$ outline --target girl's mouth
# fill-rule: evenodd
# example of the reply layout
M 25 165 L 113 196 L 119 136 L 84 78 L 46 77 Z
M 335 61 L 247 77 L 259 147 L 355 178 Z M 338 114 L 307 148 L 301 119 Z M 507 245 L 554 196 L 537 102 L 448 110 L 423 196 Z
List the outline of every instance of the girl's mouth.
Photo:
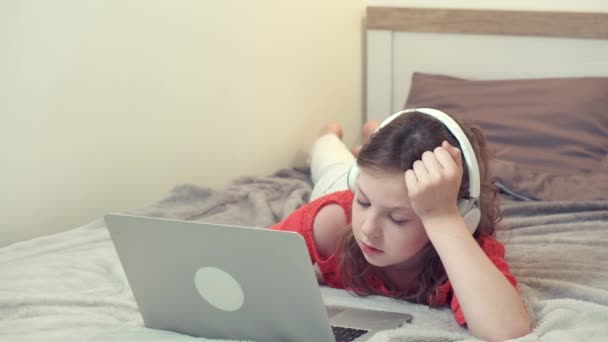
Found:
M 383 253 L 383 251 L 374 247 L 371 246 L 363 242 L 361 242 L 360 246 L 363 252 L 368 255 L 377 255 Z

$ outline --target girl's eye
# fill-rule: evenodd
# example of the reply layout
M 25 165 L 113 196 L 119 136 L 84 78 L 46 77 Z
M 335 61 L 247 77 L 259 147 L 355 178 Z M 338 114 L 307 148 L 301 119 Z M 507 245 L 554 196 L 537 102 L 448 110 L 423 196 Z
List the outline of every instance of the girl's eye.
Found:
M 408 221 L 409 220 L 403 219 L 396 219 L 392 217 L 389 217 L 392 222 L 398 225 L 403 225 L 407 223 Z
M 370 203 L 365 202 L 361 201 L 363 200 L 357 199 L 357 204 L 361 206 L 362 207 L 366 208 L 370 206 Z

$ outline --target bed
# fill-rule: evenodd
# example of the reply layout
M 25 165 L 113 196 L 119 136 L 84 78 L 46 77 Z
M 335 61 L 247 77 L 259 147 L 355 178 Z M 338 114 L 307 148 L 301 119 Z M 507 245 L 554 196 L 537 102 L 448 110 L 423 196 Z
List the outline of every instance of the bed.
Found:
M 498 236 L 505 244 L 512 273 L 518 278 L 520 291 L 533 315 L 533 333 L 516 341 L 604 341 L 608 340 L 608 99 L 608 14 L 592 13 L 487 11 L 368 7 L 366 23 L 367 69 L 366 119 L 379 119 L 402 108 L 424 106 L 440 108 L 484 127 L 498 159 L 493 163 L 493 178 L 502 191 L 503 227 Z M 0 249 L 0 341 L 56 341 L 85 340 L 98 341 L 169 341 L 208 340 L 145 327 L 102 218 L 68 231 L 10 245 Z M 312 188 L 307 169 L 285 168 L 265 177 L 242 177 L 221 190 L 190 184 L 180 184 L 156 203 L 126 213 L 148 216 L 264 227 L 272 225 L 306 202 Z M 414 316 L 412 323 L 398 329 L 380 332 L 371 341 L 475 341 L 464 328 L 458 327 L 449 308 L 432 308 L 378 296 L 356 297 L 346 291 L 320 287 L 326 304 L 406 312 Z

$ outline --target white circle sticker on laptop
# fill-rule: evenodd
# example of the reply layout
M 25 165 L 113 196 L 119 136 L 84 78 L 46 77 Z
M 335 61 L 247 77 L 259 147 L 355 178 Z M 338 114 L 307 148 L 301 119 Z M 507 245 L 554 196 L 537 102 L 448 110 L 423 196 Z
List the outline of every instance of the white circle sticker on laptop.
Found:
M 224 311 L 235 311 L 241 308 L 244 302 L 244 294 L 242 289 L 238 282 L 228 273 L 216 267 L 205 267 L 198 270 L 195 275 L 195 284 L 198 291 L 202 298 L 214 307 Z

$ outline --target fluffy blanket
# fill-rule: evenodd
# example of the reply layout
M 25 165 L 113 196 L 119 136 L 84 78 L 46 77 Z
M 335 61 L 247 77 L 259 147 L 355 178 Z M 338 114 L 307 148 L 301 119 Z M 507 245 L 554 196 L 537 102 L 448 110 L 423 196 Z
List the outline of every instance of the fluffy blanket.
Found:
M 126 341 L 205 341 L 209 340 L 145 328 L 106 228 L 101 219 L 72 230 L 11 245 L 0 249 L 0 340 L 13 341 Z M 511 227 L 498 235 L 506 244 L 508 261 L 520 283 L 520 289 L 534 316 L 534 332 L 516 341 L 606 341 L 608 331 L 608 201 L 584 202 L 506 202 L 503 206 L 506 226 Z M 242 178 L 221 191 L 186 184 L 175 187 L 167 197 L 147 207 L 129 212 L 133 214 L 190 220 L 201 220 L 222 223 L 266 227 L 278 221 L 306 202 L 311 190 L 308 175 L 304 170 L 282 170 L 271 176 Z M 475 341 L 466 330 L 456 324 L 448 308 L 435 309 L 378 296 L 360 298 L 343 291 L 321 287 L 325 303 L 413 313 L 413 322 L 399 329 L 380 332 L 371 341 Z

